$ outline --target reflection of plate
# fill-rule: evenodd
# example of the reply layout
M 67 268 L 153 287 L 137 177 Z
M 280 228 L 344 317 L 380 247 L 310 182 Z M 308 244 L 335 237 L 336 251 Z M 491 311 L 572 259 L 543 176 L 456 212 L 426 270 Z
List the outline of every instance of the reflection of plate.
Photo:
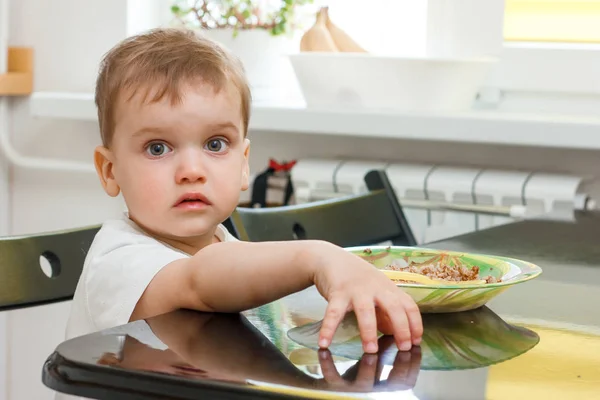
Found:
M 471 310 L 486 304 L 491 299 L 506 290 L 512 285 L 532 279 L 540 275 L 542 271 L 540 267 L 524 261 L 504 257 L 408 247 L 395 246 L 389 247 L 375 246 L 373 247 L 352 247 L 347 250 L 367 260 L 380 269 L 391 263 L 425 263 L 441 261 L 451 266 L 460 265 L 470 268 L 474 266 L 479 266 L 480 278 L 491 275 L 497 278 L 502 278 L 502 282 L 497 283 L 462 285 L 458 284 L 436 285 L 401 283 L 397 284 L 415 300 L 422 313 L 451 312 Z
M 533 331 L 506 323 L 486 306 L 479 309 L 460 313 L 423 315 L 424 333 L 421 346 L 422 354 L 421 370 L 445 370 L 478 368 L 498 363 L 515 357 L 533 348 L 539 341 L 539 336 Z M 337 330 L 329 350 L 334 355 L 356 360 L 362 357 L 363 351 L 356 319 L 354 313 L 348 313 Z M 321 321 L 288 330 L 288 337 L 303 346 L 317 350 Z M 385 364 L 392 365 L 397 353 L 396 346 L 383 351 L 382 359 Z

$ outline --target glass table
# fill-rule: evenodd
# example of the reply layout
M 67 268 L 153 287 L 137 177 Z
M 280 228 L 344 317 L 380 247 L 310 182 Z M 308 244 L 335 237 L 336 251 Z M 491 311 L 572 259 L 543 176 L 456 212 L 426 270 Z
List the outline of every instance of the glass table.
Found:
M 524 259 L 543 267 L 543 274 L 535 279 L 512 287 L 481 308 L 463 313 L 423 314 L 425 331 L 422 345 L 409 352 L 398 352 L 391 337 L 380 336 L 378 354 L 363 355 L 360 347 L 344 340 L 358 333 L 352 314 L 348 314 L 331 350 L 319 351 L 310 344 L 310 335 L 317 332 L 306 327 L 321 320 L 326 304 L 313 287 L 261 307 L 239 314 L 214 314 L 182 310 L 70 340 L 59 345 L 43 366 L 43 380 L 46 385 L 61 392 L 99 399 L 169 398 L 178 399 L 214 398 L 235 399 L 303 398 L 438 399 L 503 399 L 511 397 L 533 399 L 600 399 L 600 214 L 585 213 L 563 221 L 527 220 L 426 245 L 431 248 L 501 255 Z M 298 331 L 305 332 L 304 340 L 299 339 Z

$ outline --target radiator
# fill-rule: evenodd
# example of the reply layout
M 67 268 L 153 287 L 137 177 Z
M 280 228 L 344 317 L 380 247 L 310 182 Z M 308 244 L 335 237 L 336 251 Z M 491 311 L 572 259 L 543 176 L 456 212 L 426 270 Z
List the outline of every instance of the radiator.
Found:
M 363 179 L 367 171 L 374 169 L 382 169 L 386 171 L 418 243 L 425 243 L 504 224 L 524 218 L 538 217 L 542 215 L 555 215 L 559 218 L 572 217 L 573 211 L 595 208 L 595 201 L 584 192 L 584 183 L 588 184 L 593 178 L 568 175 L 552 174 L 536 171 L 514 171 L 425 164 L 391 163 L 379 161 L 315 159 L 303 159 L 298 161 L 290 173 L 295 192 L 294 200 L 297 204 L 367 192 Z

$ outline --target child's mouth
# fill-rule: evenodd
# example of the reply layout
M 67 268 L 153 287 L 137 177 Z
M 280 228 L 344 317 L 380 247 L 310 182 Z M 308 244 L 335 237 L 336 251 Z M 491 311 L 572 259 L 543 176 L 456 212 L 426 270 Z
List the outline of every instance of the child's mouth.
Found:
M 198 210 L 203 209 L 207 207 L 211 204 L 206 197 L 201 194 L 197 193 L 189 193 L 180 197 L 175 205 L 175 207 L 179 209 L 190 210 Z
M 209 205 L 208 204 L 201 200 L 189 199 L 191 200 L 184 200 L 180 202 L 176 205 L 176 208 L 190 210 L 197 210 L 205 208 Z

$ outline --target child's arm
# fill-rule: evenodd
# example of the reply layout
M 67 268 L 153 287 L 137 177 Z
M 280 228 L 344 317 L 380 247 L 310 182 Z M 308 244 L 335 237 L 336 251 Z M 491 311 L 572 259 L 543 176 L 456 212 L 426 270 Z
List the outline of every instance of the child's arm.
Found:
M 375 306 L 385 310 L 392 323 L 395 338 L 400 349 L 407 350 L 414 344 L 419 344 L 422 336 L 421 317 L 417 306 L 409 296 L 367 262 L 337 246 L 321 241 L 273 242 L 253 243 L 235 241 L 215 244 L 206 247 L 190 258 L 175 261 L 163 268 L 150 283 L 137 304 L 130 320 L 140 319 L 182 308 L 189 308 L 203 311 L 234 312 L 258 306 L 303 289 L 314 283 L 319 291 L 329 302 L 321 330 L 320 347 L 328 347 L 339 323 L 347 311 L 354 310 L 357 317 L 365 352 L 377 352 L 377 329 L 375 313 Z

